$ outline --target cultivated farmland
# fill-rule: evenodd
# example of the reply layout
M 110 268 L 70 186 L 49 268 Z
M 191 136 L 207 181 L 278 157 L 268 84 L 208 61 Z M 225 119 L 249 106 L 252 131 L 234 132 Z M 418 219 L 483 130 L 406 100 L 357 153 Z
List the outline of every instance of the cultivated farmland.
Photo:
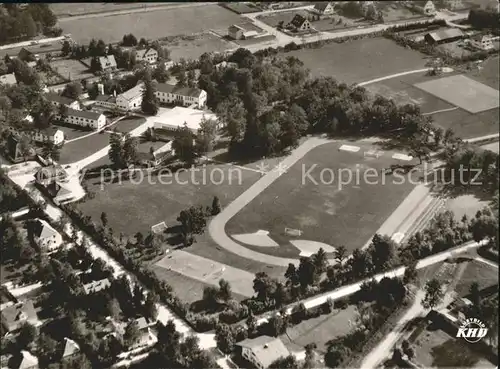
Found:
M 69 18 L 59 22 L 59 26 L 63 29 L 63 33 L 71 33 L 76 42 L 87 43 L 93 38 L 100 39 L 107 43 L 120 41 L 125 34 L 132 33 L 138 38 L 157 39 L 168 36 L 183 35 L 190 35 L 216 28 L 226 28 L 230 25 L 241 21 L 240 16 L 226 9 L 215 4 L 211 5 L 192 7 L 165 9 L 149 12 L 112 16 L 101 18 L 97 21 L 93 18 L 86 18 L 73 20 Z

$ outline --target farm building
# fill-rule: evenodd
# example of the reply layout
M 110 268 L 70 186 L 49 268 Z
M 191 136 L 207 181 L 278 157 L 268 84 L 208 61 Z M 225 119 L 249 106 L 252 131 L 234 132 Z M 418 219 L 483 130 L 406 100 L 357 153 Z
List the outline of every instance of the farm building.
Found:
M 492 37 L 489 35 L 476 35 L 470 38 L 470 45 L 475 48 L 481 50 L 486 51 L 494 49 L 494 46 L 492 41 Z
M 203 119 L 210 120 L 216 120 L 217 118 L 215 114 L 211 113 L 206 113 L 199 110 L 181 107 L 175 107 L 174 109 L 160 116 L 154 124 L 154 128 L 157 129 L 169 131 L 173 133 L 180 127 L 184 126 L 184 123 L 190 129 L 193 134 L 197 134 L 198 130 Z
M 318 14 L 321 15 L 330 15 L 334 13 L 334 7 L 331 2 L 318 2 L 314 4 L 314 8 L 312 10 L 313 12 Z
M 191 106 L 201 108 L 206 104 L 207 96 L 206 91 L 197 88 L 181 87 L 176 86 L 165 83 L 158 83 L 157 85 L 156 96 L 160 102 L 165 103 L 172 103 L 184 106 Z
M 55 127 L 50 127 L 45 129 L 37 129 L 31 132 L 32 139 L 36 142 L 45 143 L 49 142 L 55 145 L 61 145 L 64 141 L 64 133 L 59 129 Z
M 172 156 L 172 141 L 170 141 L 158 149 L 154 151 L 153 147 L 150 147 L 149 151 L 146 152 L 139 149 L 137 153 L 137 159 L 140 164 L 149 167 L 155 167 L 159 165 Z
M 291 21 L 287 24 L 285 28 L 297 31 L 306 31 L 311 29 L 311 25 L 309 21 L 306 18 L 299 14 L 296 14 Z
M 0 84 L 7 85 L 13 85 L 17 84 L 17 80 L 14 73 L 10 73 L 10 74 L 1 75 L 0 78 Z
M 450 29 L 427 33 L 424 37 L 424 40 L 428 43 L 432 45 L 438 44 L 442 44 L 452 42 L 463 38 L 464 36 L 463 32 L 460 29 L 454 28 Z
M 232 25 L 228 27 L 228 37 L 233 39 L 236 40 L 241 40 L 248 39 L 254 37 L 258 35 L 257 31 L 253 29 L 248 29 L 243 25 Z
M 280 339 L 278 338 L 267 336 L 262 336 L 252 339 L 246 339 L 236 344 L 241 350 L 241 356 L 252 363 L 259 369 L 266 369 L 277 359 L 286 357 L 290 355 L 289 351 Z

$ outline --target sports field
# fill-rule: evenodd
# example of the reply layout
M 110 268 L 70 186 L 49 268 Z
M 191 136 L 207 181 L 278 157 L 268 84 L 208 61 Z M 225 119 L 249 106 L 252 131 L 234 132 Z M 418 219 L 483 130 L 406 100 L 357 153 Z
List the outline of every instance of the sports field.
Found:
M 381 170 L 397 163 L 390 152 L 385 152 L 380 158 L 364 157 L 364 152 L 374 148 L 366 143 L 359 152 L 347 152 L 339 151 L 340 143 L 332 143 L 317 147 L 310 152 L 260 194 L 227 223 L 225 232 L 229 235 L 252 233 L 260 230 L 269 231 L 269 236 L 281 247 L 263 247 L 244 245 L 250 249 L 263 253 L 283 257 L 299 257 L 299 249 L 291 245 L 290 240 L 308 240 L 320 242 L 336 247 L 343 244 L 350 251 L 363 246 L 377 231 L 384 222 L 415 186 L 405 179 L 399 185 L 393 176 L 382 176 Z M 300 237 L 286 235 L 285 228 L 290 228 L 302 231 Z

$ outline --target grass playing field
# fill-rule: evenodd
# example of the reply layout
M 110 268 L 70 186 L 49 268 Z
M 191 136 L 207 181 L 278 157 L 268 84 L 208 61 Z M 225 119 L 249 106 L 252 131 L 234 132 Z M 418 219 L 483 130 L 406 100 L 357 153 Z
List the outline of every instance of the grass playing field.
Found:
M 284 234 L 285 227 L 301 230 L 302 234 L 298 239 L 317 241 L 333 246 L 345 245 L 350 251 L 363 246 L 377 231 L 382 224 L 415 186 L 407 181 L 398 185 L 392 176 L 381 177 L 381 169 L 396 163 L 389 152 L 378 158 L 363 157 L 363 152 L 374 148 L 366 143 L 358 153 L 338 151 L 339 142 L 321 146 L 311 151 L 247 205 L 226 224 L 226 231 L 228 235 L 254 232 L 258 230 L 270 231 L 269 236 L 281 246 L 277 248 L 246 246 L 256 251 L 283 257 L 298 257 L 299 251 L 288 242 L 295 238 Z M 349 169 L 353 180 L 342 187 L 338 177 L 340 173 L 343 183 L 348 182 Z M 331 170 L 335 177 L 332 182 Z M 310 177 L 304 174 L 309 173 Z

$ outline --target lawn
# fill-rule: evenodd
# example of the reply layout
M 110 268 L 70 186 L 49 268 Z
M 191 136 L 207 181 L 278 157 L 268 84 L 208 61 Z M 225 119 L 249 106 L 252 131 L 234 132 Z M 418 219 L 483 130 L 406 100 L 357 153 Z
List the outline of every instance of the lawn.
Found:
M 102 132 L 81 139 L 77 141 L 65 144 L 61 150 L 60 161 L 61 164 L 67 164 L 81 160 L 106 147 L 109 143 L 109 134 Z
M 63 29 L 63 33 L 71 33 L 74 40 L 79 43 L 88 43 L 92 38 L 101 39 L 107 43 L 120 41 L 124 34 L 133 33 L 137 38 L 156 39 L 168 36 L 196 34 L 214 28 L 226 28 L 230 25 L 241 21 L 240 16 L 215 4 L 205 5 L 205 6 L 165 9 L 155 11 L 123 15 L 109 16 L 100 19 L 88 18 L 73 20 L 69 18 L 59 22 L 59 26 Z
M 235 2 L 233 3 L 222 3 L 222 6 L 238 14 L 244 14 L 258 12 L 262 10 L 256 5 L 251 3 Z
M 50 7 L 56 16 L 71 16 L 104 12 L 118 11 L 122 10 L 169 5 L 164 3 L 132 3 L 51 3 Z
M 435 81 L 443 77 L 447 77 L 450 75 L 458 75 L 459 71 L 439 77 L 433 77 L 427 76 L 423 73 L 414 74 L 403 76 L 368 85 L 366 88 L 375 94 L 380 94 L 386 97 L 393 98 L 396 102 L 401 104 L 408 103 L 420 104 L 421 110 L 424 114 L 429 115 L 433 118 L 434 124 L 444 129 L 452 128 L 458 136 L 465 138 L 469 138 L 498 133 L 498 119 L 499 109 L 495 108 L 474 114 L 470 113 L 423 90 L 415 87 L 415 84 L 419 84 L 423 82 Z M 469 78 L 469 81 L 476 81 L 484 84 L 484 87 L 488 86 L 498 89 L 498 58 L 488 60 L 482 69 L 469 72 L 463 75 Z M 466 91 L 457 88 L 458 93 Z
M 498 269 L 477 261 L 470 261 L 467 265 L 463 274 L 455 289 L 458 295 L 463 297 L 469 295 L 470 286 L 476 281 L 479 285 L 479 289 L 482 290 L 492 286 L 498 285 L 499 280 L 498 277 Z
M 387 39 L 381 37 L 358 40 L 342 43 L 332 43 L 316 49 L 305 49 L 289 52 L 284 56 L 294 56 L 303 61 L 306 67 L 310 69 L 313 76 L 331 76 L 342 82 L 349 83 L 358 83 L 380 77 L 411 70 L 424 68 L 426 63 L 424 55 L 414 50 L 406 49 Z
M 298 229 L 302 231 L 301 239 L 322 242 L 332 246 L 344 245 L 351 251 L 364 245 L 374 234 L 414 187 L 408 180 L 399 185 L 392 176 L 380 177 L 381 168 L 386 168 L 396 163 L 389 151 L 379 158 L 364 157 L 363 152 L 374 148 L 370 145 L 364 144 L 358 153 L 338 151 L 341 143 L 331 143 L 315 148 L 261 193 L 228 222 L 226 229 L 228 235 L 251 233 L 261 230 L 270 231 L 269 236 L 282 247 L 277 248 L 246 246 L 257 251 L 283 257 L 297 257 L 299 251 L 289 243 L 290 237 L 285 234 L 285 228 Z M 347 185 L 339 186 L 339 174 L 346 184 L 350 173 L 353 180 Z M 305 173 L 310 173 L 311 180 Z M 334 177 L 332 182 L 331 171 Z
M 94 76 L 94 74 L 89 72 L 87 67 L 78 61 L 71 59 L 58 59 L 50 61 L 50 64 L 54 71 L 58 73 L 69 80 L 80 80 L 85 78 L 89 78 Z
M 126 133 L 131 131 L 137 128 L 142 124 L 146 122 L 146 119 L 141 117 L 135 116 L 131 116 L 123 119 L 118 122 L 110 127 L 111 130 L 115 129 L 119 132 Z
M 98 220 L 102 211 L 105 211 L 108 215 L 110 225 L 117 233 L 122 232 L 128 235 L 132 235 L 139 231 L 147 234 L 153 225 L 163 221 L 169 226 L 175 226 L 177 223 L 176 219 L 180 212 L 192 205 L 210 206 L 214 196 L 218 196 L 223 206 L 230 202 L 256 181 L 259 177 L 258 173 L 251 171 L 238 171 L 226 165 L 216 165 L 210 164 L 205 167 L 200 166 L 197 172 L 183 171 L 171 176 L 159 178 L 153 175 L 149 179 L 146 174 L 142 183 L 135 184 L 129 181 L 107 185 L 101 190 L 101 183 L 99 177 L 87 181 L 90 190 L 95 191 L 95 198 L 89 200 L 78 206 L 86 215 L 90 215 L 93 219 Z M 215 182 L 211 184 L 211 176 Z M 222 184 L 216 184 L 222 180 Z
M 434 367 L 440 367 L 471 368 L 475 367 L 480 368 L 494 367 L 494 365 L 478 355 L 470 349 L 469 344 L 464 340 L 452 337 L 445 332 L 428 326 L 416 339 L 413 345 L 415 352 L 415 361 L 422 366 L 427 368 Z
M 317 345 L 317 351 L 323 354 L 327 352 L 328 342 L 346 335 L 352 331 L 356 325 L 356 319 L 358 315 L 355 305 L 349 305 L 346 309 L 340 310 L 335 310 L 332 314 L 326 315 L 320 315 L 319 317 L 306 320 L 288 329 L 286 333 L 280 337 L 284 344 L 291 348 L 296 346 L 296 350 L 302 350 L 307 344 L 314 343 Z
M 448 199 L 446 206 L 448 210 L 452 211 L 455 215 L 455 219 L 461 219 L 465 214 L 469 219 L 474 217 L 478 210 L 482 209 L 489 204 L 489 201 L 481 198 L 481 199 L 472 194 L 466 194 L 464 195 L 460 195 L 454 198 Z
M 202 33 L 197 35 L 187 36 L 182 36 L 170 37 L 161 41 L 162 45 L 168 48 L 170 52 L 170 58 L 177 63 L 182 57 L 187 60 L 192 59 L 198 59 L 203 53 L 216 52 L 222 52 L 235 47 L 232 43 L 225 40 L 211 33 Z

